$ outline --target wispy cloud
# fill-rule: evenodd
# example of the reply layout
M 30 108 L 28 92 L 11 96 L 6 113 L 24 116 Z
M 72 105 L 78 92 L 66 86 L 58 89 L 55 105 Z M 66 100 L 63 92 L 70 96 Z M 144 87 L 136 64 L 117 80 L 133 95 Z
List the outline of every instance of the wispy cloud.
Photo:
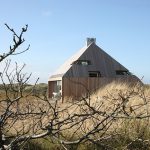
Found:
M 48 17 L 52 15 L 52 12 L 50 11 L 43 11 L 42 14 L 43 16 Z

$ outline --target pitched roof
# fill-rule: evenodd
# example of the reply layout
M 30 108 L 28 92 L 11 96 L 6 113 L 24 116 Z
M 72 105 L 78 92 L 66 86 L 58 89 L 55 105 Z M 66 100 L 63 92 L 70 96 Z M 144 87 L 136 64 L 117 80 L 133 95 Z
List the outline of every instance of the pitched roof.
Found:
M 88 48 L 92 43 L 91 44 L 87 46 L 87 45 L 82 48 L 76 53 L 71 57 L 63 64 L 56 70 L 50 78 L 55 78 L 62 77 L 71 67 L 73 62 L 77 60 L 78 58 L 79 60 L 79 58 Z
M 59 67 L 57 71 L 53 73 L 53 74 L 49 79 L 49 81 L 61 80 L 63 76 L 77 76 L 75 77 L 83 76 L 87 76 L 87 73 L 89 68 L 86 67 L 86 71 L 85 68 L 82 70 L 78 68 L 78 70 L 76 65 L 72 65 L 75 61 L 80 59 L 83 55 L 83 57 L 92 59 L 92 62 L 95 64 L 94 69 L 98 70 L 100 69 L 102 74 L 105 76 L 111 76 L 115 75 L 115 71 L 113 70 L 124 70 L 128 71 L 128 69 L 127 69 L 113 58 L 99 47 L 94 43 L 96 42 L 93 42 L 88 45 L 85 46 L 76 53 L 71 57 L 64 63 Z M 91 52 L 92 49 L 92 54 Z M 100 61 L 101 63 L 98 62 Z M 90 65 L 89 67 L 91 67 Z M 89 53 L 86 53 L 87 52 Z

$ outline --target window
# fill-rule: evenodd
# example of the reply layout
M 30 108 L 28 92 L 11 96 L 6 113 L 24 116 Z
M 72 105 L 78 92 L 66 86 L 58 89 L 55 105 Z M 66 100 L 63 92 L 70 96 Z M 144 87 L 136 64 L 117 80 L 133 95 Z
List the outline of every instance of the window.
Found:
M 78 61 L 74 61 L 73 64 L 75 64 L 85 66 L 91 65 L 91 61 L 89 60 L 76 60 Z
M 56 82 L 55 80 L 54 88 L 54 92 L 59 93 L 61 90 L 61 85 L 62 87 L 61 82 L 62 81 L 58 80 Z
M 82 61 L 81 64 L 82 66 L 86 66 L 90 64 L 89 63 L 88 61 Z
M 57 82 L 57 86 L 58 90 L 61 90 L 61 85 L 62 87 L 61 83 L 62 84 L 61 80 L 58 80 Z
M 128 71 L 120 70 L 116 70 L 116 75 L 130 75 L 132 74 Z
M 89 71 L 89 77 L 101 77 L 101 73 L 98 71 Z

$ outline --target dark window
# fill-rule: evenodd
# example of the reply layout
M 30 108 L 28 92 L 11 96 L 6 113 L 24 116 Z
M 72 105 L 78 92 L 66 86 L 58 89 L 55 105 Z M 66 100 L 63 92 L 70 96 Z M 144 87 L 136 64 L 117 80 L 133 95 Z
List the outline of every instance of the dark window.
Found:
M 54 88 L 54 92 L 59 93 L 61 89 L 61 81 L 59 80 L 57 81 L 55 81 Z
M 76 60 L 78 61 L 74 61 L 73 64 L 75 64 L 85 66 L 91 65 L 91 61 L 89 60 Z
M 89 71 L 89 77 L 101 77 L 101 73 L 98 71 Z
M 132 74 L 128 71 L 120 70 L 116 70 L 116 75 L 130 75 Z

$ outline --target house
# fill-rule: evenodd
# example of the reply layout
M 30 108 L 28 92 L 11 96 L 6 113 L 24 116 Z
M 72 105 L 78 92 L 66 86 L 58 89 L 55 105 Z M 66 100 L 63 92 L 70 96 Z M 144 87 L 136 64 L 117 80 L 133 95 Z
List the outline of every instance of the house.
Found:
M 96 44 L 96 39 L 94 38 L 87 38 L 86 45 L 62 65 L 49 79 L 48 84 L 48 92 L 49 98 L 56 97 L 61 97 L 63 102 L 65 97 L 72 97 L 75 99 L 92 92 L 97 89 L 115 80 L 128 81 L 133 81 L 138 80 L 138 78 L 130 73 L 129 70 L 122 65 L 104 51 L 99 47 Z

